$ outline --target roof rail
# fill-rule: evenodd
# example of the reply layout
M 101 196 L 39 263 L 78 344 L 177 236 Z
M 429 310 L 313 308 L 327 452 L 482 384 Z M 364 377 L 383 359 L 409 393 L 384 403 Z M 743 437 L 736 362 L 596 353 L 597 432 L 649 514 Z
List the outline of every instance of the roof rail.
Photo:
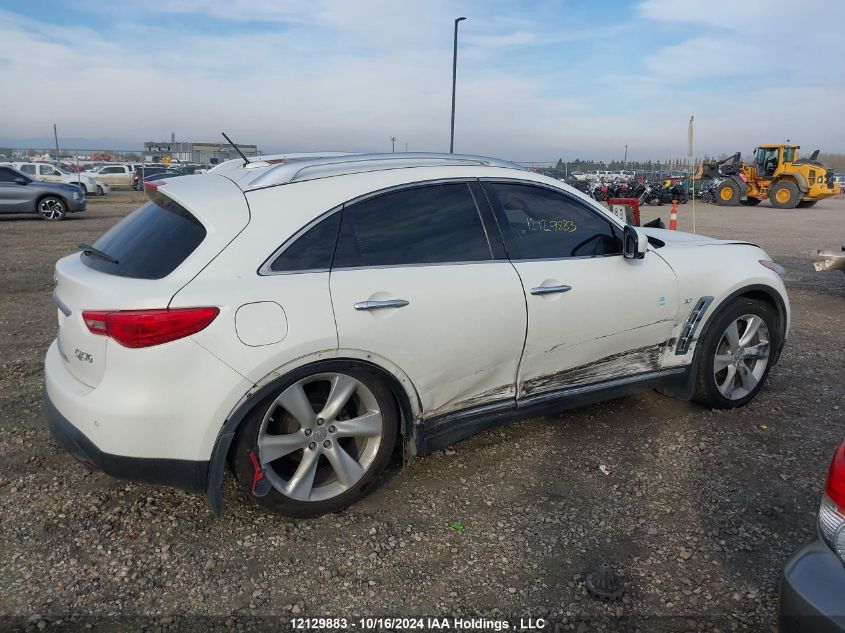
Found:
M 326 156 L 310 159 L 303 159 L 281 164 L 272 165 L 262 170 L 255 178 L 243 183 L 245 189 L 252 189 L 332 176 L 414 167 L 441 166 L 488 166 L 521 169 L 525 168 L 504 160 L 480 156 L 442 153 L 409 153 L 353 154 L 338 156 Z

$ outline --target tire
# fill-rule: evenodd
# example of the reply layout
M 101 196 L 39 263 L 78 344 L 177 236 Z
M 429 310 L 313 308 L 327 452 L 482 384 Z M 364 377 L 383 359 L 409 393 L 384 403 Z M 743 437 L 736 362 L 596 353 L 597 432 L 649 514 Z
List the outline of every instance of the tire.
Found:
M 717 313 L 702 341 L 696 367 L 696 386 L 693 400 L 708 407 L 719 409 L 735 408 L 745 405 L 757 394 L 767 378 L 774 349 L 778 347 L 778 314 L 774 307 L 767 303 L 742 297 L 736 299 Z
M 104 191 L 101 185 L 98 185 L 96 191 L 96 195 L 100 196 L 104 195 Z
M 728 179 L 719 184 L 716 193 L 716 200 L 720 206 L 738 206 L 741 194 L 739 185 L 735 181 Z
M 709 191 L 705 191 L 705 192 L 701 194 L 701 198 L 702 202 L 706 203 L 710 203 L 714 202 L 714 198 L 713 194 Z
M 797 204 L 797 208 L 811 208 L 816 205 L 817 201 L 813 200 L 811 201 L 802 201 Z
M 293 371 L 274 393 L 252 411 L 239 428 L 230 457 L 230 463 L 243 490 L 262 507 L 277 514 L 293 517 L 314 517 L 342 510 L 359 500 L 374 486 L 389 462 L 395 445 L 399 422 L 397 406 L 388 388 L 378 376 L 354 363 L 326 362 Z M 260 497 L 262 490 L 253 491 L 254 472 L 253 454 L 264 469 L 268 491 Z M 328 412 L 324 420 L 319 414 Z
M 53 221 L 61 221 L 67 215 L 67 207 L 63 199 L 56 196 L 46 196 L 38 200 L 36 209 L 44 220 Z
M 794 182 L 787 180 L 782 180 L 774 184 L 769 190 L 769 199 L 772 206 L 779 209 L 790 209 L 794 208 L 799 204 L 801 196 L 797 186 Z
M 742 201 L 742 205 L 744 206 L 748 206 L 753 207 L 759 205 L 762 201 L 761 199 L 750 197 L 749 197 L 745 199 L 747 200 Z

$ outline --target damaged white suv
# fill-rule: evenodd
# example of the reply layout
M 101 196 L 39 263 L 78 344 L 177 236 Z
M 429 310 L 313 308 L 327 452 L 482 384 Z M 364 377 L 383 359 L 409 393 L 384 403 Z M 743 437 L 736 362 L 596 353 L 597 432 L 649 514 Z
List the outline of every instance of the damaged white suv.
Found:
M 781 351 L 789 326 L 789 304 L 777 267 L 757 245 L 624 225 L 603 207 L 564 184 L 495 159 L 444 154 L 338 155 L 222 165 L 207 174 L 159 181 L 148 202 L 82 251 L 59 260 L 56 270 L 59 334 L 46 355 L 46 403 L 51 431 L 59 443 L 88 466 L 118 477 L 204 492 L 214 512 L 222 512 L 221 485 L 227 460 L 246 493 L 267 509 L 287 515 L 312 516 L 345 508 L 375 484 L 397 446 L 408 456 L 426 454 L 495 425 L 650 388 L 722 409 L 744 405 L 758 392 Z

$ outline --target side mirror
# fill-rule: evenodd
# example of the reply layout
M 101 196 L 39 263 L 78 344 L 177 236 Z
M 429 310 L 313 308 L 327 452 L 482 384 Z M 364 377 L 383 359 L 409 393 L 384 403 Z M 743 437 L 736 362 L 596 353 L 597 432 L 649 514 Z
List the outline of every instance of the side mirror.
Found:
M 23 185 L 27 185 L 29 181 L 22 177 L 16 177 L 14 181 L 16 184 Z
M 629 224 L 624 227 L 623 236 L 623 254 L 626 259 L 642 259 L 645 255 L 648 245 L 647 235 L 632 225 Z

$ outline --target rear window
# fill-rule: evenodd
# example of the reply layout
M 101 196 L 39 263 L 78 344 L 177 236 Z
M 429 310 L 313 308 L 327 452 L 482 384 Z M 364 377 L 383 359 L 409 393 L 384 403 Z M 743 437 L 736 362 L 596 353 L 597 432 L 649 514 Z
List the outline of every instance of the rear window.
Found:
M 206 236 L 206 229 L 188 210 L 162 194 L 156 194 L 154 199 L 136 210 L 112 228 L 96 241 L 93 246 L 115 259 L 117 264 L 89 254 L 82 254 L 83 263 L 94 270 L 123 277 L 142 279 L 161 279 L 173 272 L 197 247 Z

